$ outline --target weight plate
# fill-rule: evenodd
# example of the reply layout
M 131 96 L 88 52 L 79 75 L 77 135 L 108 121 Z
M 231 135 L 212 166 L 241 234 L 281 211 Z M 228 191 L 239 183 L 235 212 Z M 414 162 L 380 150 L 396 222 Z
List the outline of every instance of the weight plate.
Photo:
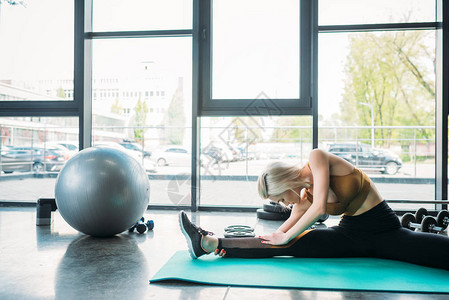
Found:
M 431 227 L 434 227 L 437 223 L 436 219 L 430 216 L 427 216 L 422 220 L 421 227 L 422 225 L 421 230 L 423 232 L 429 232 L 431 231 Z
M 264 211 L 263 209 L 258 209 L 257 212 L 257 217 L 261 219 L 270 220 L 287 220 L 290 215 L 290 213 L 276 213 Z
M 267 203 L 263 204 L 263 210 L 268 212 L 281 213 L 291 212 L 291 208 L 287 206 L 284 206 L 280 204 L 273 202 L 269 202 L 271 203 Z
M 254 232 L 254 230 L 248 229 L 241 229 L 239 230 L 227 230 L 223 231 L 226 233 L 239 232 L 246 233 L 244 232 L 250 233 Z
M 417 223 L 421 223 L 424 217 L 428 215 L 428 211 L 424 208 L 419 208 L 416 212 L 415 214 L 415 218 Z
M 437 222 L 438 226 L 443 228 L 443 230 L 447 228 L 449 223 L 449 213 L 447 210 L 443 210 L 439 212 L 437 216 Z
M 139 234 L 141 234 L 145 233 L 146 229 L 147 231 L 147 226 L 145 225 L 146 224 L 140 223 L 136 225 L 136 229 Z
M 231 232 L 232 231 L 247 231 L 251 232 L 255 230 L 251 226 L 245 225 L 229 225 L 231 226 L 227 226 L 224 230 L 225 232 L 227 231 Z
M 410 223 L 416 223 L 416 221 L 415 216 L 411 213 L 407 213 L 402 216 L 401 223 L 402 227 L 412 230 L 414 230 L 415 229 L 410 226 Z
M 253 237 L 256 235 L 252 232 L 225 232 L 224 235 L 225 238 L 230 238 L 247 237 Z

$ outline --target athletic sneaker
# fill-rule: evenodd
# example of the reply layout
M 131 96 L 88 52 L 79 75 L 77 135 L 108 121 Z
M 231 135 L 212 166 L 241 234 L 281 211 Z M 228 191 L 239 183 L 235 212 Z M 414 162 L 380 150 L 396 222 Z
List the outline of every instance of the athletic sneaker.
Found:
M 202 240 L 205 235 L 213 235 L 213 233 L 202 229 L 191 223 L 186 214 L 183 210 L 179 214 L 179 222 L 181 230 L 187 240 L 189 252 L 192 258 L 195 259 L 205 254 L 211 253 L 207 251 L 202 247 Z

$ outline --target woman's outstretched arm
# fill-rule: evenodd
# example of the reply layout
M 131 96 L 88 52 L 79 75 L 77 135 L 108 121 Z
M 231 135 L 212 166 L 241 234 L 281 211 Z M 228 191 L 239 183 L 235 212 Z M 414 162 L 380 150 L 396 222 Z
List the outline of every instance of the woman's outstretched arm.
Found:
M 294 204 L 292 209 L 290 217 L 279 227 L 277 231 L 279 231 L 285 233 L 297 223 L 298 221 L 303 215 L 307 209 L 302 205 L 298 204 Z

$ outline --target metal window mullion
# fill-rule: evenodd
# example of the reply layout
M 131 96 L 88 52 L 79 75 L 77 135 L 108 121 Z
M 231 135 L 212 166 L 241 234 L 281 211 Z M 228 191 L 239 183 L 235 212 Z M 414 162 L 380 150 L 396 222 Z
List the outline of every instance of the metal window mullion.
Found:
M 91 30 L 92 26 L 92 0 L 83 0 L 81 1 L 75 1 L 75 62 L 74 95 L 75 101 L 79 106 L 79 148 L 83 149 L 91 146 L 92 132 L 92 101 L 91 97 L 92 61 L 92 46 L 91 48 L 92 41 L 85 38 L 85 32 Z
M 435 198 L 438 200 L 448 200 L 448 169 L 447 165 L 448 161 L 448 116 L 449 86 L 446 84 L 449 79 L 449 18 L 448 5 L 447 1 L 437 0 L 437 13 L 442 14 L 443 25 L 442 30 L 437 31 L 436 58 L 436 109 L 436 121 L 435 125 L 436 134 L 435 165 Z M 436 204 L 435 209 L 447 209 L 447 204 Z
M 44 101 L 45 102 L 33 101 L 23 101 L 19 102 L 4 103 L 4 106 L 0 106 L 0 116 L 3 117 L 16 116 L 14 117 L 25 116 L 40 116 L 44 117 L 63 116 L 78 116 L 78 108 L 74 106 L 73 101 L 64 101 L 61 103 L 56 103 Z
M 252 116 L 250 117 L 257 116 L 308 116 L 312 115 L 312 108 L 293 108 L 283 107 L 280 111 L 275 114 L 270 114 L 268 110 L 264 110 L 265 113 L 256 114 L 251 111 L 250 113 L 244 110 L 246 108 L 241 108 L 237 110 L 235 107 L 225 108 L 216 108 L 212 109 L 203 107 L 201 111 L 201 117 L 211 117 L 218 116 L 216 117 L 231 116 L 235 117 L 240 116 Z
M 192 211 L 197 211 L 200 197 L 200 146 L 200 121 L 198 115 L 198 105 L 200 90 L 200 70 L 199 72 L 200 64 L 200 37 L 199 32 L 200 24 L 199 20 L 200 14 L 200 0 L 193 0 L 193 19 L 192 42 L 192 116 L 191 120 L 192 124 L 191 154 L 191 205 L 190 207 Z
M 326 25 L 318 26 L 319 33 L 350 32 L 384 31 L 391 30 L 433 30 L 438 29 L 442 27 L 442 22 L 416 22 L 414 23 L 391 23 L 369 24 L 363 24 L 341 25 Z
M 211 67 L 212 63 L 211 50 L 211 34 L 212 28 L 211 21 L 212 7 L 211 0 L 199 1 L 199 13 L 197 17 L 198 26 L 197 29 L 198 34 L 199 60 L 199 66 L 198 68 L 199 74 L 198 93 L 199 107 L 198 113 L 201 117 L 203 108 L 211 97 L 212 78 L 211 77 L 212 72 Z
M 193 34 L 193 30 L 188 29 L 184 30 L 163 30 L 141 31 L 124 31 L 94 32 L 90 31 L 85 33 L 84 35 L 86 39 L 98 39 L 121 38 L 130 38 L 134 37 L 138 38 L 147 37 L 189 37 Z
M 318 98 L 318 5 L 317 1 L 312 1 L 311 16 L 311 43 L 312 47 L 311 51 L 312 70 L 311 95 L 312 117 L 312 149 L 318 148 L 319 137 L 318 135 L 319 131 L 318 124 L 318 103 L 319 105 Z

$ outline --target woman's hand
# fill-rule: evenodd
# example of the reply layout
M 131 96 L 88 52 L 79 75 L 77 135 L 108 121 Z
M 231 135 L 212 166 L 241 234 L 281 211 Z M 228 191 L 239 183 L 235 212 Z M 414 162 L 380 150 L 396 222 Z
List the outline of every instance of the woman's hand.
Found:
M 260 240 L 261 239 L 263 240 L 261 242 L 265 244 L 276 245 L 283 245 L 287 243 L 288 243 L 289 240 L 287 234 L 283 232 L 279 231 L 277 231 L 269 235 L 259 236 Z

